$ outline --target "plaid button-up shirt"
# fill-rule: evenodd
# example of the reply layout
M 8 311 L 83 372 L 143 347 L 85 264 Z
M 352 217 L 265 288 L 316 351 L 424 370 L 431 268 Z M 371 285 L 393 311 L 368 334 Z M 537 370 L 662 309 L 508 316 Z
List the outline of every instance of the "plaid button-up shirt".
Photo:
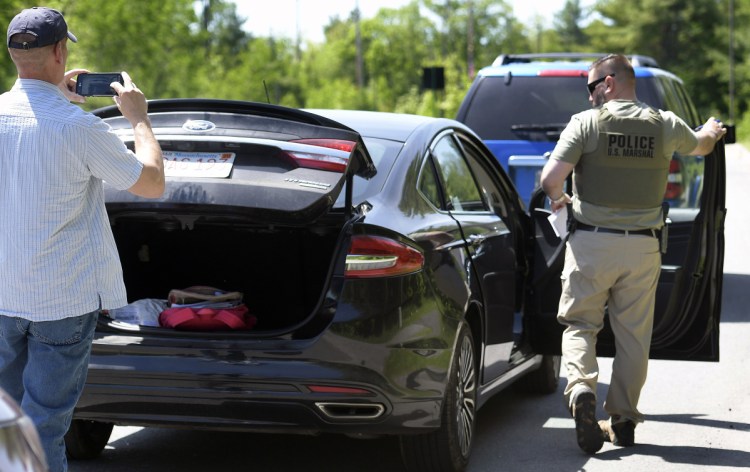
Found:
M 127 303 L 120 262 L 104 204 L 103 180 L 120 190 L 130 188 L 139 178 L 143 165 L 102 120 L 70 103 L 55 85 L 37 80 L 19 79 L 10 91 L 0 95 L 0 315 L 24 318 L 33 321 L 50 321 L 92 312 L 98 308 L 116 308 Z

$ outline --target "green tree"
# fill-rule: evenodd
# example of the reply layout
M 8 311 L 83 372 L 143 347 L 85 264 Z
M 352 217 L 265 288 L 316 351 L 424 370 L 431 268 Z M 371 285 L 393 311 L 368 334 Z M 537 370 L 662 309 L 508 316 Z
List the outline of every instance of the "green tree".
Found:
M 358 89 L 356 81 L 356 64 L 357 58 L 354 16 L 350 16 L 349 19 L 332 18 L 324 29 L 326 41 L 322 44 L 308 44 L 298 67 L 303 95 L 302 102 L 304 106 L 314 108 L 355 108 L 370 109 L 365 100 L 364 90 Z
M 373 110 L 394 110 L 401 97 L 408 94 L 412 88 L 421 86 L 422 68 L 431 60 L 429 33 L 433 27 L 420 13 L 416 1 L 400 9 L 381 9 L 373 19 L 364 21 L 362 25 L 363 49 L 366 83 L 368 102 Z
M 492 63 L 498 55 L 508 53 L 570 51 L 591 51 L 637 53 L 655 57 L 663 67 L 681 76 L 703 115 L 727 116 L 732 105 L 737 121 L 746 117 L 738 132 L 750 134 L 750 31 L 750 0 L 598 0 L 592 13 L 581 7 L 581 0 L 567 0 L 551 22 L 538 15 L 527 26 L 516 20 L 509 0 L 414 0 L 399 9 L 381 9 L 374 17 L 360 20 L 355 12 L 328 20 L 324 42 L 301 45 L 289 38 L 254 37 L 244 30 L 233 0 L 162 0 L 157 3 L 141 0 L 48 0 L 47 5 L 62 11 L 80 42 L 70 46 L 69 67 L 101 71 L 127 70 L 149 98 L 206 97 L 260 101 L 298 107 L 355 108 L 453 117 L 472 79 L 474 71 Z M 422 68 L 439 66 L 445 69 L 445 91 L 422 90 Z M 0 54 L 0 86 L 7 90 L 15 81 L 16 71 L 7 54 Z M 28 4 L 25 0 L 0 0 L 0 18 L 6 26 L 13 16 Z M 730 4 L 734 5 L 734 52 L 730 62 L 729 51 Z M 112 104 L 109 99 L 90 99 L 86 108 Z M 728 91 L 732 76 L 735 84 L 735 100 L 730 104 Z
M 600 0 L 595 9 L 605 18 L 593 25 L 590 33 L 607 52 L 639 53 L 654 57 L 660 65 L 682 77 L 692 97 L 703 115 L 722 107 L 726 113 L 726 79 L 714 66 L 718 56 L 727 54 L 726 40 L 719 33 L 719 26 L 726 23 L 726 16 L 722 15 L 719 2 L 700 0 Z
M 346 104 L 351 108 L 361 108 L 375 110 L 394 110 L 404 97 L 412 95 L 421 82 L 422 67 L 430 60 L 430 36 L 435 27 L 421 15 L 416 1 L 408 5 L 399 9 L 381 9 L 374 18 L 360 21 L 359 28 L 362 48 L 357 50 L 357 17 L 354 11 L 347 19 L 333 18 L 325 28 L 326 43 L 319 46 L 308 46 L 302 66 L 303 86 L 306 91 L 305 106 L 318 107 Z M 363 73 L 362 88 L 358 82 L 358 64 L 360 53 Z
M 256 101 L 291 106 L 300 106 L 297 75 L 293 70 L 295 66 L 294 62 L 295 46 L 289 38 L 253 38 L 235 58 L 233 67 L 222 68 L 224 57 L 220 55 L 212 56 L 209 61 L 210 68 L 217 72 L 207 76 L 201 87 L 203 97 Z
M 725 55 L 718 51 L 713 58 L 715 62 L 713 66 L 716 70 L 722 84 L 727 83 L 727 90 L 726 109 L 728 113 L 727 118 L 733 117 L 738 122 L 741 115 L 746 115 L 746 120 L 739 127 L 739 131 L 744 133 L 750 139 L 750 77 L 750 31 L 744 26 L 750 24 L 750 0 L 725 0 L 720 3 L 722 14 L 727 20 L 717 26 L 718 35 L 727 40 L 727 54 Z M 730 104 L 729 94 L 730 74 L 733 78 L 734 92 L 734 102 Z M 732 31 L 730 32 L 730 21 L 732 21 Z M 735 8 L 730 9 L 731 3 Z M 732 54 L 730 62 L 730 50 Z M 730 49 L 730 38 L 732 42 Z
M 204 54 L 194 54 L 204 48 L 192 0 L 163 0 L 159 2 L 138 1 L 138 14 L 134 14 L 133 0 L 109 0 L 104 3 L 98 0 L 71 0 L 63 3 L 69 5 L 63 10 L 70 27 L 77 35 L 79 43 L 70 48 L 69 67 L 82 67 L 94 71 L 127 71 L 149 98 L 161 98 L 196 95 L 197 91 L 195 77 L 206 73 L 203 67 Z
M 442 57 L 450 57 L 459 58 L 459 64 L 469 74 L 467 51 L 474 51 L 473 61 L 477 69 L 491 64 L 498 55 L 505 53 L 529 52 L 531 50 L 529 40 L 524 31 L 524 27 L 515 17 L 511 6 L 505 0 L 424 0 L 425 7 L 440 19 L 438 43 Z
M 588 45 L 588 38 L 580 23 L 585 19 L 585 13 L 580 4 L 580 0 L 566 0 L 564 7 L 555 18 L 553 23 L 559 38 L 559 43 L 561 47 L 568 51 L 585 50 Z
M 5 47 L 0 54 L 0 93 L 11 88 L 17 77 L 17 71 Z M 7 32 L 7 27 L 12 19 L 23 9 L 29 6 L 22 0 L 2 0 L 0 3 L 0 21 L 3 26 L 2 30 Z
M 248 46 L 251 35 L 242 29 L 246 19 L 238 15 L 235 3 L 228 3 L 222 0 L 202 0 L 201 23 L 206 42 L 205 51 L 206 57 L 218 55 L 228 62 L 226 66 L 232 66 L 237 58 Z

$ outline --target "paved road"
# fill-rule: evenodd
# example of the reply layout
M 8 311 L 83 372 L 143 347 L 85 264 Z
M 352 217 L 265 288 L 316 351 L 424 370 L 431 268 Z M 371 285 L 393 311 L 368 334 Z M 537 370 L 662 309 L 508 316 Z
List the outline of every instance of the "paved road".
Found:
M 528 398 L 511 390 L 503 392 L 486 404 L 479 414 L 477 440 L 468 472 L 534 472 L 538 471 L 639 472 L 645 471 L 672 472 L 750 470 L 750 284 L 750 220 L 747 207 L 750 203 L 750 153 L 736 144 L 728 148 L 728 172 L 725 276 L 721 332 L 722 360 L 718 363 L 696 363 L 653 360 L 640 405 L 648 420 L 636 430 L 637 447 L 624 449 L 607 445 L 594 457 L 583 456 L 576 445 L 573 427 L 561 400 L 562 381 L 557 395 Z M 402 472 L 397 445 L 390 439 L 356 440 L 337 436 L 305 437 L 182 431 L 117 427 L 107 448 L 99 459 L 86 462 L 71 462 L 71 472 L 238 471 L 296 472 L 301 471 L 352 472 Z M 612 360 L 601 360 L 600 392 L 602 397 L 610 377 Z

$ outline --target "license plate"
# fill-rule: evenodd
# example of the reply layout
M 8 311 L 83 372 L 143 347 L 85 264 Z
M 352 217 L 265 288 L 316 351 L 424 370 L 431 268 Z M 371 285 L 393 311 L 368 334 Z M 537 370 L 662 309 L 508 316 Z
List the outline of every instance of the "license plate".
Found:
M 231 171 L 235 157 L 235 153 L 214 153 L 192 152 L 163 151 L 164 164 L 166 176 L 175 177 L 194 177 L 217 178 L 224 178 L 228 177 Z

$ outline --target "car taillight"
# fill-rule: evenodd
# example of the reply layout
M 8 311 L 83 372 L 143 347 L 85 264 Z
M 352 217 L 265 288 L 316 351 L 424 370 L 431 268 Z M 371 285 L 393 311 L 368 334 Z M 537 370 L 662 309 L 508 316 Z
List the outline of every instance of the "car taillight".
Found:
M 416 272 L 422 269 L 424 264 L 424 256 L 420 251 L 400 242 L 387 238 L 375 236 L 355 235 L 352 239 L 351 247 L 347 256 L 345 274 L 346 278 L 359 278 L 382 277 L 400 275 Z
M 674 199 L 680 197 L 683 192 L 683 184 L 682 179 L 681 164 L 679 160 L 671 159 L 666 190 L 664 198 L 667 199 Z
M 327 154 L 323 152 L 319 153 L 288 150 L 284 152 L 291 157 L 300 167 L 317 169 L 344 173 L 348 162 L 348 155 L 344 157 Z M 342 151 L 349 153 L 355 148 L 356 142 L 337 139 L 301 139 L 289 141 L 295 143 Z

